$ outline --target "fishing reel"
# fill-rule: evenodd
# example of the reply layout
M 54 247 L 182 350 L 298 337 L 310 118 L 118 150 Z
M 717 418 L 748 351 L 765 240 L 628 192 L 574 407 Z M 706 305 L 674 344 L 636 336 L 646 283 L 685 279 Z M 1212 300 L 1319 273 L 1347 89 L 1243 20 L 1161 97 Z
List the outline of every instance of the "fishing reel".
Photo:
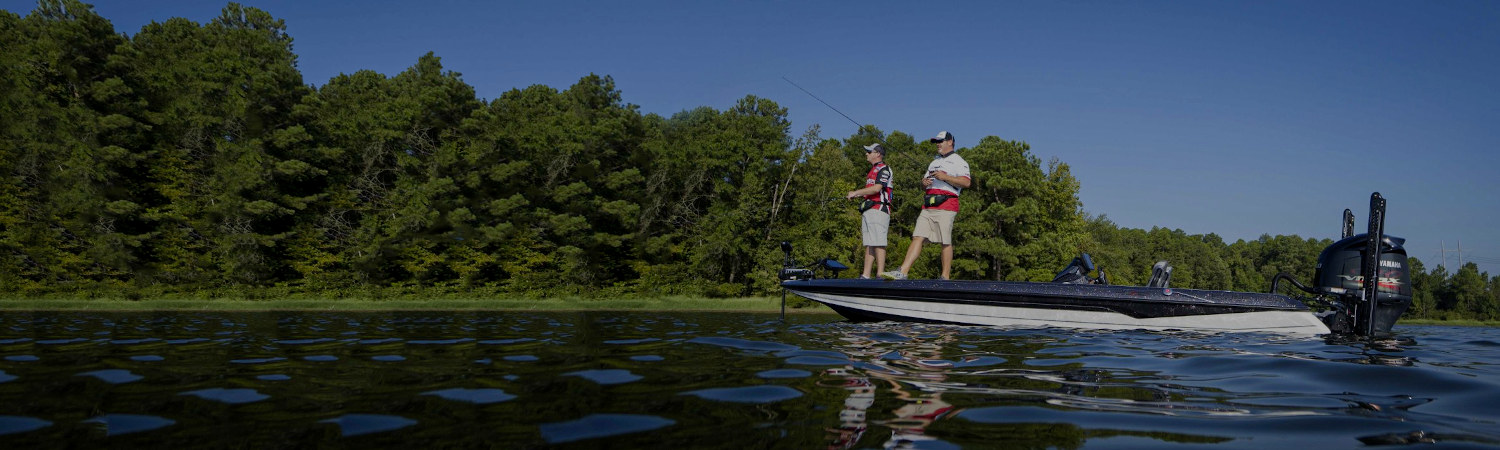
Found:
M 809 280 L 817 278 L 816 270 L 825 270 L 832 273 L 832 276 L 824 278 L 838 278 L 840 272 L 848 269 L 848 266 L 829 258 L 819 259 L 806 266 L 799 266 L 791 259 L 792 247 L 789 242 L 783 241 L 781 247 L 785 256 L 784 266 L 778 273 L 778 278 L 782 281 Z

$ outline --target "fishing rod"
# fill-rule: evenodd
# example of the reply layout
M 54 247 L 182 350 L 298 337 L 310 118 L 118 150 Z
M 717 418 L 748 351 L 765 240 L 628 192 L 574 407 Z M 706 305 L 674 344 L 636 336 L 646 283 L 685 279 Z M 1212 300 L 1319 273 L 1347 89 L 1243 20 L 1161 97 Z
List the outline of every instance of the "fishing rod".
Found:
M 857 130 L 862 130 L 866 125 L 860 123 L 830 104 L 786 77 L 782 75 L 782 79 L 842 116 L 857 126 Z M 877 133 L 874 137 L 889 150 L 891 146 L 883 140 L 883 136 Z M 901 155 L 906 157 L 909 161 L 921 166 L 921 162 L 902 152 Z

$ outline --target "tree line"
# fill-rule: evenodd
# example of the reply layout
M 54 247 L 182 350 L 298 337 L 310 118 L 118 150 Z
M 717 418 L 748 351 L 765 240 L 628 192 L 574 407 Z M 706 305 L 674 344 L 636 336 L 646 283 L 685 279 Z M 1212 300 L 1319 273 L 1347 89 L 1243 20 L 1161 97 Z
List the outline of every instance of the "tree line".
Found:
M 889 259 L 901 261 L 918 211 L 919 177 L 935 148 L 909 134 L 867 126 L 845 138 L 824 138 L 816 125 L 794 135 L 784 106 L 750 94 L 723 110 L 705 106 L 662 117 L 627 102 L 611 77 L 590 74 L 564 90 L 536 84 L 486 101 L 431 52 L 394 77 L 363 69 L 334 77 L 316 88 L 303 81 L 284 22 L 259 9 L 230 3 L 208 24 L 177 18 L 147 25 L 131 36 L 116 32 L 110 22 L 77 0 L 43 0 L 26 16 L 0 11 L 0 286 L 17 295 L 177 292 L 277 288 L 285 291 L 329 293 L 371 288 L 495 295 L 762 295 L 775 292 L 781 241 L 794 242 L 799 260 L 823 257 L 859 262 L 859 213 L 842 194 L 863 184 L 862 145 L 884 141 L 897 180 Z M 955 278 L 1045 281 L 1079 252 L 1089 251 L 1117 284 L 1144 284 L 1152 261 L 1171 260 L 1177 287 L 1263 291 L 1276 271 L 1310 279 L 1318 252 L 1331 241 L 1277 235 L 1227 244 L 1216 235 L 1188 235 L 1179 230 L 1121 228 L 1102 216 L 1085 215 L 1078 197 L 1079 182 L 1057 158 L 1043 163 L 1026 142 L 987 136 L 960 151 L 971 164 L 975 185 L 965 191 L 953 271 Z M 1500 281 L 1467 264 L 1451 275 L 1441 265 L 1429 272 L 1413 257 L 1414 317 L 1500 318 Z M 928 251 L 912 276 L 935 277 L 937 251 Z

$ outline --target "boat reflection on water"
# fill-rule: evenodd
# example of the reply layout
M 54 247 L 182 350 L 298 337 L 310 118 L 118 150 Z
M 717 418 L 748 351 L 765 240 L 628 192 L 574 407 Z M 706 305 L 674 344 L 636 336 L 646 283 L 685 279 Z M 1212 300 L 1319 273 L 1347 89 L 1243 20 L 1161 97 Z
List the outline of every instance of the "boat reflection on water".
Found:
M 1500 442 L 1475 421 L 1453 421 L 1443 408 L 1483 408 L 1492 403 L 1454 398 L 1436 401 L 1455 382 L 1471 393 L 1488 392 L 1469 384 L 1489 383 L 1427 372 L 1419 356 L 1443 361 L 1444 356 L 1407 338 L 1343 342 L 1293 338 L 1271 333 L 1130 332 L 1062 329 L 1018 329 L 884 322 L 831 324 L 807 336 L 846 356 L 847 362 L 825 370 L 819 380 L 830 408 L 842 401 L 837 427 L 824 430 L 828 448 L 954 448 L 995 446 L 1077 448 L 1091 442 L 1131 446 L 1162 444 L 1202 445 L 1278 441 L 1300 443 L 1310 439 L 1333 444 L 1442 441 L 1493 444 Z M 1393 396 L 1390 383 L 1415 374 L 1431 379 L 1428 383 L 1405 385 Z M 1329 423 L 1346 427 L 1332 432 Z
M 839 416 L 840 428 L 828 430 L 829 448 L 866 448 L 880 441 L 882 448 L 956 448 L 990 441 L 985 436 L 1015 440 L 1016 445 L 1076 447 L 1090 439 L 1111 436 L 1130 436 L 1171 442 L 1218 443 L 1234 439 L 1222 434 L 1151 430 L 1117 430 L 1081 422 L 1107 414 L 1138 421 L 1179 420 L 1189 423 L 1218 418 L 1289 418 L 1327 415 L 1333 412 L 1293 406 L 1269 406 L 1237 401 L 1232 394 L 1194 386 L 1193 376 L 1180 377 L 1150 371 L 1086 364 L 1113 361 L 1127 366 L 1137 361 L 1176 367 L 1179 352 L 1220 351 L 1227 355 L 1243 353 L 1192 342 L 1190 338 L 1215 336 L 1190 334 L 1141 335 L 1111 332 L 1076 332 L 1064 330 L 1010 330 L 981 327 L 885 322 L 834 326 L 826 344 L 849 357 L 848 365 L 825 370 L 821 386 L 847 391 Z M 1133 340 L 1137 345 L 1096 345 L 1108 340 Z M 1151 351 L 1138 346 L 1162 346 Z M 959 420 L 962 425 L 939 423 Z M 1161 359 L 1144 359 L 1148 353 Z
M 830 430 L 830 449 L 854 448 L 872 423 L 889 429 L 891 434 L 884 444 L 887 449 L 912 448 L 919 442 L 939 440 L 926 434 L 925 429 L 934 422 L 955 412 L 954 407 L 942 399 L 943 390 L 940 386 L 947 377 L 947 371 L 953 367 L 953 363 L 943 359 L 943 347 L 953 341 L 955 333 L 952 328 L 910 337 L 892 332 L 870 331 L 868 327 L 860 330 L 848 329 L 839 338 L 840 350 L 849 356 L 853 363 L 844 367 L 826 369 L 824 373 L 825 386 L 842 388 L 850 392 L 839 415 L 841 428 Z M 870 413 L 877 400 L 877 392 L 883 389 L 889 391 L 891 397 L 902 402 L 888 411 L 895 417 L 883 418 L 880 412 L 873 419 Z

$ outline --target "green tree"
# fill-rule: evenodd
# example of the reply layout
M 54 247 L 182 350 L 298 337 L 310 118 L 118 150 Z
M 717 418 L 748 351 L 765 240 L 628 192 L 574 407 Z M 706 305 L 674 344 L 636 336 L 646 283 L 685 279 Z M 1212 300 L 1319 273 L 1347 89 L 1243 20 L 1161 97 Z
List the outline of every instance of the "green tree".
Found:
M 37 65 L 27 63 L 34 39 L 30 28 L 31 22 L 7 11 L 0 11 L 0 287 L 9 290 L 36 289 L 52 277 L 39 259 L 48 259 L 39 251 L 53 247 L 47 236 L 44 216 L 39 212 L 42 204 L 41 176 L 44 172 L 39 160 L 41 154 L 31 150 L 40 117 L 38 113 L 44 103 L 38 90 L 33 88 L 38 80 Z
M 725 284 L 710 293 L 716 295 L 746 295 L 756 281 L 745 275 L 758 268 L 774 267 L 780 259 L 779 251 L 770 238 L 774 230 L 771 220 L 777 216 L 769 208 L 774 202 L 779 186 L 790 170 L 795 156 L 791 147 L 786 109 L 767 99 L 747 95 L 723 113 L 707 117 L 707 123 L 698 124 L 688 134 L 693 140 L 681 142 L 690 159 L 703 166 L 700 190 L 712 199 L 695 225 L 700 232 L 689 236 L 689 262 L 709 279 Z
M 4 33 L 21 39 L 6 39 L 6 55 L 26 63 L 8 65 L 6 80 L 14 88 L 5 95 L 6 148 L 2 149 L 11 180 L 0 194 L 23 221 L 7 226 L 4 233 L 20 266 L 18 274 L 34 282 L 76 284 L 89 281 L 121 282 L 131 276 L 132 265 L 140 258 L 139 247 L 150 231 L 139 218 L 140 208 L 133 201 L 141 189 L 131 177 L 139 170 L 140 155 L 131 149 L 140 142 L 142 127 L 120 111 L 130 106 L 128 91 L 109 59 L 124 41 L 107 21 L 95 13 L 90 6 L 76 1 L 44 1 L 22 22 L 7 15 Z
M 480 148 L 503 149 L 489 157 L 472 158 L 473 163 L 494 159 L 494 166 L 473 168 L 490 171 L 489 180 L 501 188 L 484 190 L 489 198 L 479 204 L 494 214 L 493 227 L 485 228 L 490 236 L 504 236 L 511 244 L 511 261 L 521 262 L 503 267 L 515 290 L 593 290 L 637 279 L 639 254 L 633 251 L 649 232 L 641 211 L 647 197 L 641 187 L 653 168 L 656 155 L 643 149 L 649 130 L 637 106 L 625 103 L 611 76 L 588 75 L 562 93 L 543 86 L 508 92 L 492 104 L 483 121 L 492 132 L 484 135 Z M 481 180 L 473 177 L 467 185 L 480 190 Z
M 1440 264 L 1431 270 L 1426 278 L 1433 284 L 1429 287 L 1433 293 L 1436 311 L 1445 312 L 1455 310 L 1456 303 L 1449 280 L 1450 276 L 1445 266 Z
M 1447 280 L 1446 287 L 1454 302 L 1453 309 L 1460 317 L 1486 320 L 1492 315 L 1491 307 L 1492 303 L 1488 291 L 1488 277 L 1479 273 L 1477 265 L 1472 262 L 1464 264 L 1451 278 Z
M 335 77 L 314 94 L 306 96 L 296 110 L 296 119 L 305 123 L 313 144 L 306 155 L 328 169 L 318 184 L 325 195 L 299 224 L 298 236 L 287 249 L 298 256 L 296 270 L 310 283 L 320 286 L 341 286 L 351 279 L 359 283 L 383 284 L 413 282 L 430 285 L 462 281 L 476 283 L 487 258 L 472 251 L 484 237 L 475 228 L 474 197 L 460 194 L 463 188 L 482 179 L 480 171 L 468 170 L 470 144 L 463 126 L 482 106 L 459 73 L 443 70 L 440 59 L 430 52 L 417 60 L 416 64 L 391 79 L 369 70 Z
M 153 279 L 175 284 L 220 283 L 268 284 L 283 276 L 287 266 L 279 243 L 295 230 L 294 215 L 322 193 L 307 191 L 301 183 L 318 172 L 300 151 L 310 137 L 291 120 L 291 110 L 310 90 L 303 84 L 284 23 L 261 10 L 230 3 L 215 20 L 203 26 L 181 18 L 147 25 L 110 61 L 124 70 L 123 84 L 141 99 L 132 112 L 150 132 L 141 149 L 143 163 L 149 170 L 139 176 L 152 192 L 141 207 L 154 222 L 157 235 L 151 242 Z
M 1436 280 L 1427 272 L 1424 265 L 1418 258 L 1408 258 L 1408 272 L 1411 278 L 1413 302 L 1405 316 L 1416 318 L 1436 318 L 1437 299 L 1435 297 L 1434 286 L 1442 281 Z
M 1227 251 L 1238 255 L 1236 261 L 1243 261 L 1233 266 L 1240 270 L 1233 275 L 1236 283 L 1233 288 L 1237 290 L 1258 291 L 1266 289 L 1269 285 L 1269 280 L 1278 273 L 1285 272 L 1301 280 L 1310 280 L 1316 270 L 1318 254 L 1333 241 L 1325 239 L 1306 239 L 1295 236 L 1279 235 L 1275 236 L 1263 235 L 1254 241 L 1238 241 L 1234 244 L 1229 245 Z
M 1484 307 L 1484 310 L 1487 311 L 1486 320 L 1500 320 L 1500 275 L 1489 278 L 1489 282 L 1487 288 L 1487 303 Z

